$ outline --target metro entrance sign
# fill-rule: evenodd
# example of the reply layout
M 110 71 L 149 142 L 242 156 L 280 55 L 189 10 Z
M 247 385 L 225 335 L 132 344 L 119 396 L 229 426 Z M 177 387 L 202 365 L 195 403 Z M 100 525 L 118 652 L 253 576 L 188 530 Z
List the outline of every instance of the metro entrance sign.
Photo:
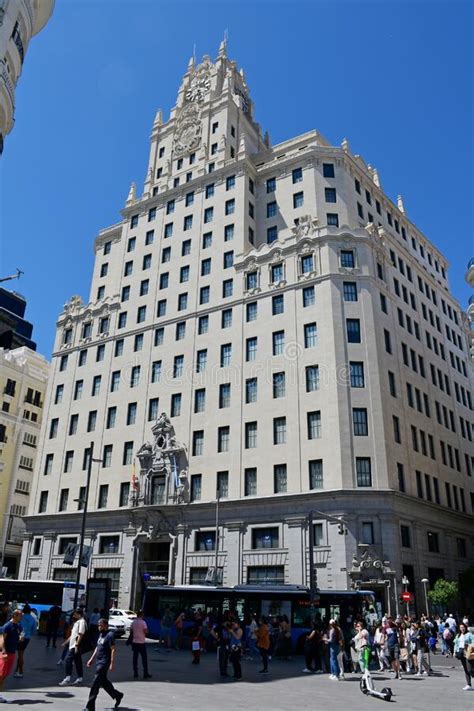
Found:
M 402 600 L 407 603 L 411 601 L 412 599 L 412 595 L 410 592 L 406 591 L 402 593 Z

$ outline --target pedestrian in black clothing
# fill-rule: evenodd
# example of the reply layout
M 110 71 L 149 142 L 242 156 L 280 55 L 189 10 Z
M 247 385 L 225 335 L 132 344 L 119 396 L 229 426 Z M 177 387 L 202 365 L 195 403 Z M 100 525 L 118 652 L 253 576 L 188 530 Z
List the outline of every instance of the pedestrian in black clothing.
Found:
M 62 612 L 61 608 L 57 605 L 53 605 L 49 610 L 48 615 L 48 619 L 46 633 L 47 634 L 46 647 L 49 647 L 52 640 L 52 647 L 56 649 L 56 642 L 58 634 L 59 625 Z
M 224 624 L 221 622 L 214 625 L 211 631 L 211 634 L 215 641 L 217 649 L 217 656 L 219 672 L 221 677 L 228 677 L 227 666 L 228 668 L 229 654 L 229 641 L 230 637 L 229 632 L 229 623 Z
M 91 711 L 95 711 L 95 702 L 102 687 L 115 701 L 115 708 L 118 708 L 123 698 L 124 694 L 115 689 L 107 677 L 108 671 L 112 672 L 114 668 L 115 647 L 114 640 L 114 633 L 108 630 L 108 621 L 102 617 L 98 622 L 99 635 L 96 648 L 94 652 L 87 663 L 87 667 L 91 667 L 95 659 L 96 665 L 95 675 L 92 683 L 88 701 L 84 710 Z

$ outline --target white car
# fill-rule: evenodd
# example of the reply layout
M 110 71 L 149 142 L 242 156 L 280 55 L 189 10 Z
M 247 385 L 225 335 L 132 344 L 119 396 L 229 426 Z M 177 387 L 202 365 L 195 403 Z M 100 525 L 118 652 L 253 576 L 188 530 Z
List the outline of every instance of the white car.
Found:
M 109 631 L 113 631 L 116 638 L 122 637 L 127 631 L 123 622 L 120 618 L 109 617 L 108 623 Z
M 133 611 L 114 608 L 109 610 L 109 627 L 111 622 L 118 622 L 123 623 L 126 632 L 129 632 L 131 625 L 133 621 L 137 616 Z

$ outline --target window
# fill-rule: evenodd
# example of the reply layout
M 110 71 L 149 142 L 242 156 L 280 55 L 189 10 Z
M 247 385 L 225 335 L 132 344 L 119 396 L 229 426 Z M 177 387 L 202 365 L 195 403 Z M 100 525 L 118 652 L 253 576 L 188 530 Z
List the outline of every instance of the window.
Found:
M 228 279 L 223 281 L 222 286 L 222 294 L 223 298 L 227 298 L 233 295 L 233 279 Z
M 133 228 L 137 227 L 138 225 L 139 215 L 133 215 L 131 218 L 130 227 Z
M 389 390 L 392 397 L 397 397 L 395 376 L 393 372 L 389 371 L 388 372 Z
M 171 400 L 171 407 L 170 409 L 171 413 L 170 417 L 175 417 L 180 416 L 181 412 L 181 404 L 182 398 L 180 393 L 176 393 L 172 395 Z
M 356 457 L 356 476 L 357 486 L 362 487 L 372 487 L 371 462 L 370 458 L 366 457 Z
M 188 295 L 186 291 L 185 293 L 179 294 L 178 299 L 178 311 L 181 311 L 187 309 L 188 305 Z
M 235 199 L 230 199 L 225 202 L 225 215 L 229 215 L 234 213 L 235 211 Z
M 317 336 L 317 330 L 316 323 L 311 323 L 304 325 L 304 340 L 305 348 L 310 348 L 316 346 Z
M 142 296 L 147 295 L 149 292 L 149 281 L 147 278 L 146 280 L 142 280 L 140 284 L 140 288 L 139 295 Z
M 226 179 L 226 189 L 227 191 L 234 188 L 235 186 L 235 175 L 231 175 L 233 176 L 228 176 Z
M 409 548 L 411 548 L 411 531 L 409 526 L 405 525 L 401 525 L 400 528 L 401 543 L 402 547 Z
M 103 246 L 103 254 L 106 255 L 110 253 L 111 251 L 111 242 L 109 241 L 107 242 L 105 242 Z
M 105 296 L 105 286 L 100 286 L 97 291 L 97 299 L 98 301 L 103 299 Z M 72 336 L 72 332 L 71 330 L 71 334 Z M 66 334 L 67 336 L 67 331 Z
M 162 363 L 160 359 L 159 361 L 155 361 L 152 363 L 151 374 L 151 383 L 155 383 L 160 381 L 161 371 L 161 367 Z
M 323 462 L 321 458 L 316 460 L 309 460 L 309 485 L 310 489 L 318 489 L 323 488 Z
M 439 542 L 439 534 L 431 531 L 428 531 L 427 533 L 428 551 L 434 553 L 440 553 Z
M 221 346 L 220 357 L 220 366 L 223 367 L 229 366 L 231 362 L 231 358 L 232 348 L 231 344 L 224 344 Z
M 178 355 L 174 357 L 173 366 L 173 378 L 175 378 L 182 377 L 183 373 L 184 363 L 184 356 L 182 355 Z
M 321 437 L 321 412 L 319 411 L 307 412 L 307 428 L 308 440 L 316 439 Z
M 270 244 L 277 240 L 278 238 L 278 231 L 276 226 L 272 226 L 272 227 L 267 228 L 267 243 Z
M 276 179 L 277 178 L 273 177 L 266 180 L 266 191 L 267 193 L 271 193 L 275 191 L 276 187 Z
M 84 366 L 87 360 L 87 350 L 82 350 L 79 352 L 78 367 Z
M 273 419 L 273 445 L 286 444 L 286 417 L 278 417 Z
M 196 371 L 197 373 L 204 372 L 207 362 L 207 349 L 202 349 L 197 351 L 196 358 Z
M 246 338 L 246 361 L 251 361 L 256 360 L 257 352 L 257 341 L 258 343 L 257 337 Z
M 323 177 L 330 178 L 334 178 L 335 176 L 334 164 L 330 163 L 323 163 Z
M 300 167 L 295 169 L 292 172 L 292 180 L 293 184 L 295 184 L 302 181 L 303 177 L 302 172 L 302 168 Z
M 78 426 L 78 421 L 79 415 L 77 414 L 72 414 L 70 418 L 69 428 L 68 435 L 72 435 L 76 434 Z
M 330 188 L 326 187 L 325 190 L 325 201 L 328 203 L 336 203 L 336 189 L 334 188 Z
M 130 388 L 137 387 L 139 384 L 141 367 L 138 365 L 136 366 L 131 367 Z
M 65 371 L 67 367 L 68 357 L 67 355 L 62 355 L 60 361 L 59 370 L 60 372 L 64 372 Z
M 200 289 L 199 296 L 199 301 L 200 305 L 202 305 L 208 303 L 210 298 L 210 288 L 209 286 L 205 286 Z
M 257 585 L 266 585 L 270 584 L 275 585 L 281 585 L 285 583 L 284 566 L 249 566 L 247 569 L 247 583 Z
M 210 184 L 208 184 L 205 188 L 205 195 L 206 199 L 208 199 L 214 196 L 215 188 L 214 183 Z
M 257 422 L 253 421 L 254 422 L 245 422 L 245 448 L 248 449 L 257 447 Z
M 349 343 L 361 343 L 360 324 L 360 319 L 346 319 L 346 325 L 347 339 Z
M 115 427 L 117 411 L 117 407 L 115 406 L 110 406 L 107 411 L 106 424 L 106 429 L 110 429 L 114 427 Z
M 144 335 L 143 333 L 141 334 L 136 334 L 134 338 L 134 352 L 138 352 L 142 350 L 143 348 L 144 339 Z
M 301 256 L 300 264 L 301 274 L 307 274 L 311 273 L 314 269 L 314 264 L 313 255 L 306 255 L 302 257 Z
M 303 192 L 293 193 L 293 207 L 294 209 L 298 208 L 303 207 L 304 203 L 304 194 Z
M 229 251 L 224 253 L 223 258 L 223 268 L 225 269 L 229 268 L 233 266 L 234 258 L 234 253 L 233 251 Z
M 459 538 L 459 536 L 456 540 L 457 553 L 458 557 L 466 558 L 467 556 L 467 551 L 466 540 L 463 538 Z
M 102 462 L 102 467 L 104 468 L 108 468 L 111 466 L 112 458 L 113 445 L 109 444 L 105 445 L 104 444 Z
M 365 387 L 364 368 L 363 362 L 357 362 L 353 361 L 349 363 L 350 371 L 350 383 L 351 387 L 356 387 L 361 388 Z
M 47 454 L 45 458 L 45 461 L 43 473 L 44 476 L 50 475 L 52 471 L 53 460 L 54 458 L 54 454 Z
M 357 287 L 356 282 L 343 282 L 343 295 L 344 301 L 358 301 Z
M 251 271 L 253 272 L 248 272 L 246 275 L 246 288 L 248 291 L 254 289 L 258 287 L 258 272 L 256 271 Z
M 233 239 L 234 235 L 234 224 L 230 224 L 225 226 L 224 231 L 224 241 L 230 241 Z
M 120 485 L 119 507 L 124 507 L 128 505 L 130 490 L 130 483 L 128 482 L 123 482 Z
M 117 325 L 118 329 L 124 328 L 126 326 L 127 316 L 127 312 L 120 312 L 118 316 L 118 323 Z
M 97 411 L 95 410 L 89 412 L 87 424 L 87 432 L 90 432 L 95 431 L 96 424 L 97 420 Z
M 222 426 L 218 428 L 218 434 L 217 451 L 220 453 L 229 451 L 230 435 L 230 426 Z
M 244 472 L 244 496 L 253 496 L 257 495 L 257 468 L 246 468 Z
M 206 224 L 212 222 L 213 218 L 214 211 L 213 207 L 209 207 L 204 210 L 204 223 Z
M 101 381 L 101 377 L 100 375 L 96 375 L 93 379 L 91 396 L 96 396 L 99 394 L 100 390 Z
M 142 305 L 144 306 L 140 306 L 137 310 L 137 323 L 141 323 L 145 321 L 146 317 L 146 306 Z
M 208 332 L 209 324 L 209 315 L 205 315 L 198 318 L 198 335 L 202 335 Z
M 279 548 L 279 529 L 276 525 L 275 527 L 257 528 L 252 528 L 252 549 L 258 549 Z
M 352 412 L 353 426 L 353 432 L 354 436 L 368 436 L 367 408 L 353 408 Z
M 384 329 L 384 338 L 385 348 L 386 352 L 390 354 L 392 353 L 391 338 L 390 332 L 388 330 Z
M 373 545 L 375 541 L 374 534 L 374 527 L 373 522 L 369 522 L 365 521 L 367 522 L 362 522 L 362 544 Z
M 106 484 L 104 485 L 100 485 L 99 490 L 98 504 L 97 507 L 99 509 L 106 508 L 107 506 L 108 494 L 108 485 Z
M 64 473 L 68 473 L 72 471 L 73 460 L 74 456 L 74 451 L 68 450 L 70 451 L 66 451 L 65 455 L 64 464 Z
M 280 464 L 274 466 L 274 493 L 285 493 L 287 490 L 287 468 L 286 464 Z
M 195 537 L 195 551 L 210 551 L 215 550 L 215 546 L 216 536 L 215 531 L 197 531 Z
M 159 287 L 160 289 L 164 289 L 168 288 L 169 282 L 169 274 L 170 273 L 166 272 L 160 275 L 159 283 Z
M 279 372 L 277 373 L 273 373 L 272 378 L 272 384 L 273 398 L 278 398 L 285 397 L 286 392 L 285 381 L 285 372 Z
M 168 238 L 172 237 L 173 231 L 173 222 L 171 222 L 164 225 L 164 238 Z
M 222 311 L 221 318 L 221 327 L 223 328 L 227 328 L 231 327 L 232 323 L 232 309 L 226 309 Z
M 303 307 L 305 308 L 311 306 L 315 304 L 315 290 L 313 285 L 308 287 L 304 287 L 302 291 Z
M 306 366 L 305 370 L 306 392 L 313 392 L 319 389 L 319 367 L 316 365 L 309 365 L 311 366 Z
M 54 402 L 56 404 L 58 404 L 62 402 L 63 395 L 64 391 L 64 385 L 62 384 L 56 387 Z M 7 381 L 7 383 L 9 382 L 13 382 L 11 381 Z M 6 392 L 6 387 L 5 390 Z
M 124 266 L 124 277 L 130 276 L 132 274 L 133 268 L 133 261 L 127 261 Z
M 252 403 L 257 401 L 258 381 L 256 377 L 246 379 L 245 384 L 245 400 L 246 404 Z
M 230 406 L 231 388 L 231 384 L 229 383 L 219 384 L 219 408 L 226 408 Z
M 327 225 L 330 226 L 334 226 L 339 227 L 339 221 L 338 214 L 334 213 L 327 213 L 326 215 Z
M 363 219 L 364 217 L 363 209 L 362 205 L 358 202 L 357 203 L 357 211 L 360 218 Z
M 128 239 L 127 246 L 127 253 L 129 253 L 135 250 L 136 244 L 136 237 L 132 237 Z
M 229 471 L 217 471 L 216 488 L 216 495 L 221 498 L 228 498 L 229 490 L 228 492 L 229 486 Z
M 272 337 L 272 347 L 273 355 L 281 355 L 284 353 L 285 337 L 285 333 L 283 329 L 279 331 L 273 332 Z
M 124 443 L 123 452 L 122 464 L 127 465 L 132 464 L 133 458 L 134 443 L 130 441 Z
M 145 241 L 145 245 L 147 246 L 153 243 L 154 241 L 154 230 L 150 230 L 146 232 Z
M 176 324 L 175 336 L 175 340 L 177 341 L 182 340 L 185 338 L 186 328 L 186 322 L 183 321 Z
M 210 274 L 211 272 L 211 258 L 206 258 L 201 261 L 201 276 L 205 276 Z
M 183 226 L 183 230 L 186 231 L 190 230 L 192 227 L 193 221 L 193 217 L 192 215 L 188 215 L 184 217 Z
M 193 431 L 192 440 L 192 456 L 200 456 L 203 454 L 204 438 L 204 430 Z
M 400 444 L 401 442 L 400 422 L 398 417 L 394 415 L 392 418 L 393 422 L 394 438 L 395 442 Z
M 251 302 L 246 304 L 246 321 L 248 322 L 256 320 L 257 316 L 258 307 L 257 306 L 257 302 Z
M 38 513 L 42 513 L 46 512 L 47 508 L 48 496 L 48 491 L 42 491 L 40 495 L 39 505 L 38 509 Z
M 276 201 L 272 201 L 267 203 L 266 208 L 266 217 L 269 218 L 275 217 L 277 213 L 277 203 Z
M 211 247 L 212 243 L 212 232 L 207 232 L 203 234 L 202 241 L 202 248 L 205 249 Z
M 195 391 L 194 398 L 194 412 L 197 413 L 204 412 L 205 408 L 205 401 L 206 393 L 205 388 L 200 388 Z

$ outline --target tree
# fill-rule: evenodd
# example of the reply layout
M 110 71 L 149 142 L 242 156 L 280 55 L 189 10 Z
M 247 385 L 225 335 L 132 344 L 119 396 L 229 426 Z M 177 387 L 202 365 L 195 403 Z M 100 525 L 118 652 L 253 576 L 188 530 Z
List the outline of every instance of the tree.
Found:
M 459 586 L 457 582 L 440 578 L 435 583 L 433 589 L 428 592 L 428 597 L 433 604 L 446 607 L 458 597 L 459 591 Z

